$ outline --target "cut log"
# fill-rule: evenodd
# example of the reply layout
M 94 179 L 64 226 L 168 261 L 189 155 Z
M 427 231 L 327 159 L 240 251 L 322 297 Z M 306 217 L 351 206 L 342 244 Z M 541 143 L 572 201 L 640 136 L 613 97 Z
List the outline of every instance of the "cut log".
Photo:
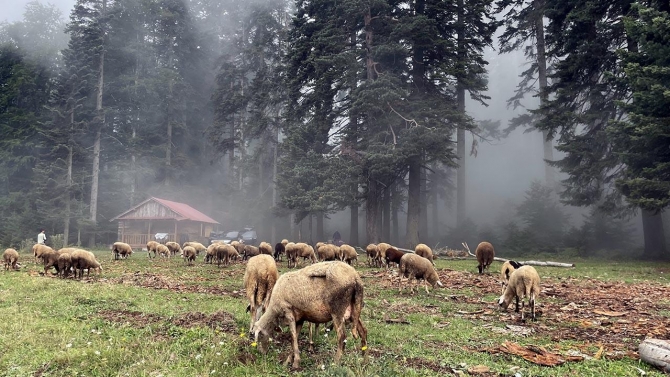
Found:
M 670 342 L 666 340 L 648 338 L 644 340 L 639 346 L 639 355 L 642 360 L 652 365 L 661 368 L 665 373 L 670 373 Z
M 524 265 L 539 266 L 563 267 L 568 268 L 577 266 L 573 263 L 567 263 L 548 261 L 535 261 L 531 260 L 527 261 L 517 261 L 517 262 Z M 461 243 L 470 256 L 477 258 L 470 250 L 466 242 Z M 494 261 L 505 262 L 509 260 L 498 257 L 494 257 Z

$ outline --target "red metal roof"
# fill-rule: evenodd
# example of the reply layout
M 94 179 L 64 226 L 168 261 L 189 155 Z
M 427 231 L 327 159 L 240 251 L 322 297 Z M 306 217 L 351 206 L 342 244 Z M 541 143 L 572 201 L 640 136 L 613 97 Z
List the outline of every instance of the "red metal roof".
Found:
M 119 219 L 123 219 L 124 216 L 144 204 L 150 201 L 156 201 L 182 217 L 176 220 L 189 220 L 215 224 L 219 224 L 217 221 L 186 204 L 153 197 L 148 199 L 130 209 L 112 219 L 111 221 Z

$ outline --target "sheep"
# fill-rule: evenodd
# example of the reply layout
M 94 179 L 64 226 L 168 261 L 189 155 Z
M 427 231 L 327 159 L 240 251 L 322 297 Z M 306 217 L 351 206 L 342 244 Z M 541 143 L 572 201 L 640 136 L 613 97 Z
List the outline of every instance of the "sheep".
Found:
M 493 247 L 491 243 L 485 241 L 478 244 L 475 253 L 478 263 L 478 270 L 481 275 L 485 269 L 487 270 L 493 261 L 495 256 L 495 252 Z
M 367 263 L 369 267 L 376 266 L 377 246 L 378 245 L 372 244 L 368 244 L 366 248 L 367 259 Z
M 243 260 L 247 260 L 252 257 L 261 254 L 259 248 L 251 245 L 245 245 L 243 251 Z
M 275 249 L 274 256 L 275 261 L 281 261 L 281 255 L 285 253 L 285 245 L 280 242 L 275 245 Z
M 232 246 L 228 244 L 218 245 L 215 249 L 215 257 L 217 262 L 217 266 L 220 266 L 223 262 L 224 266 L 228 265 L 230 260 L 235 256 L 239 256 L 236 249 Z
M 416 280 L 422 279 L 426 282 L 430 284 L 434 289 L 436 285 L 443 287 L 443 285 L 440 280 L 434 267 L 427 259 L 412 253 L 407 253 L 400 258 L 399 269 L 399 274 L 407 278 L 413 278 Z M 428 293 L 428 287 L 425 286 L 426 293 Z M 402 290 L 402 285 L 400 285 L 399 293 Z M 411 291 L 413 292 L 413 287 L 411 287 Z
M 70 270 L 72 266 L 72 261 L 70 252 L 64 251 L 64 253 L 61 248 L 58 253 L 57 264 L 58 275 L 65 278 L 69 275 Z
M 147 245 L 147 254 L 149 258 L 151 258 L 151 254 L 153 251 L 153 256 L 155 259 L 156 255 L 156 248 L 158 247 L 159 243 L 155 241 L 148 241 L 146 247 Z
M 401 259 L 405 254 L 404 252 L 400 251 L 396 248 L 395 247 L 391 247 L 385 250 L 385 262 L 388 268 L 392 267 L 392 263 L 396 263 L 399 267 Z
M 279 275 L 274 257 L 262 254 L 251 258 L 247 264 L 244 276 L 244 282 L 247 298 L 249 302 L 247 309 L 251 316 L 249 331 L 251 332 L 253 325 L 260 317 L 262 313 L 267 307 L 275 284 L 278 279 Z
M 260 254 L 271 255 L 273 255 L 273 249 L 271 245 L 267 242 L 261 242 L 258 247 Z
M 182 248 L 188 246 L 192 246 L 196 251 L 196 255 L 199 255 L 201 251 L 202 252 L 206 252 L 207 249 L 202 243 L 190 241 L 191 242 L 185 242 L 182 246 Z
M 344 351 L 345 337 L 345 321 L 352 322 L 352 337 L 361 339 L 361 349 L 364 353 L 367 349 L 367 330 L 360 319 L 363 304 L 364 288 L 361 278 L 354 268 L 340 261 L 316 263 L 299 270 L 286 273 L 281 276 L 275 285 L 266 310 L 259 320 L 254 323 L 252 331 L 263 353 L 267 352 L 267 342 L 276 325 L 285 324 L 289 326 L 293 342 L 293 351 L 286 360 L 286 365 L 293 360 L 292 368 L 300 368 L 300 354 L 297 337 L 305 320 L 317 324 L 332 321 L 338 337 L 338 346 L 334 361 L 338 364 Z
M 418 244 L 415 248 L 415 254 L 425 258 L 427 259 L 435 266 L 433 253 L 431 248 L 425 244 Z
M 56 269 L 56 273 L 59 274 L 58 258 L 60 254 L 56 251 L 50 248 L 46 250 L 40 255 L 44 265 L 44 275 L 47 275 L 48 271 L 53 267 Z
M 377 249 L 376 260 L 377 262 L 380 266 L 386 262 L 386 250 L 392 247 L 390 244 L 386 243 L 380 243 L 378 244 L 377 245 Z
M 515 298 L 516 306 L 515 312 L 519 313 L 519 300 L 521 299 L 522 308 L 521 309 L 521 319 L 524 320 L 523 303 L 523 299 L 528 297 L 532 320 L 536 320 L 535 311 L 535 300 L 540 292 L 540 278 L 534 267 L 525 265 L 515 270 L 510 276 L 508 284 L 503 294 L 500 298 L 498 303 L 504 311 Z
M 285 246 L 290 242 L 286 239 L 282 239 L 282 241 L 280 243 Z
M 190 246 L 187 246 L 180 250 L 182 250 L 181 255 L 190 266 L 196 258 L 196 253 L 197 253 L 194 247 Z
M 295 268 L 297 265 L 297 258 L 302 257 L 304 261 L 309 258 L 313 264 L 317 262 L 316 256 L 314 250 L 312 246 L 305 243 L 297 243 L 293 245 L 289 249 L 290 242 L 287 246 L 287 254 L 288 266 L 290 268 L 292 264 Z
M 171 253 L 169 248 L 166 245 L 162 244 L 158 244 L 160 245 L 156 246 L 155 252 L 158 253 L 161 257 L 166 258 L 170 258 Z
M 224 244 L 222 243 L 213 243 L 207 247 L 204 259 L 204 263 L 212 263 L 213 260 L 216 254 L 216 249 L 218 246 Z
M 94 254 L 86 250 L 81 249 L 77 249 L 70 253 L 72 262 L 72 267 L 74 271 L 76 276 L 78 271 L 79 280 L 83 277 L 83 270 L 86 269 L 87 271 L 87 277 L 90 276 L 91 269 L 98 270 L 98 275 L 100 275 L 103 269 L 99 262 L 96 259 Z
M 510 275 L 517 269 L 522 266 L 520 263 L 510 260 L 504 262 L 502 266 L 500 275 L 501 277 L 502 292 L 503 294 L 508 283 Z
M 133 253 L 132 248 L 129 244 L 122 242 L 115 242 L 113 245 L 112 250 L 113 258 L 116 260 L 120 258 L 125 259 Z
M 170 252 L 172 255 L 176 255 L 178 254 L 182 255 L 183 253 L 182 247 L 176 242 L 170 241 L 171 242 L 166 242 L 165 245 L 170 251 Z
M 350 265 L 355 261 L 357 265 L 357 261 L 358 255 L 356 251 L 352 246 L 345 244 L 344 244 L 339 247 L 339 249 L 341 252 L 341 260 L 349 264 Z
M 341 260 L 341 254 L 340 247 L 332 244 L 324 244 L 319 246 L 317 250 L 317 254 L 319 261 Z
M 35 259 L 35 263 L 38 263 L 40 259 L 42 259 L 43 254 L 44 254 L 50 251 L 54 251 L 52 248 L 43 244 L 36 244 L 32 246 L 32 251 L 34 255 Z
M 8 248 L 4 251 L 3 255 L 3 259 L 5 264 L 5 269 L 6 271 L 10 269 L 10 265 L 13 270 L 17 270 L 19 268 L 17 267 L 19 255 L 17 251 L 12 248 Z
M 227 250 L 228 256 L 226 263 L 227 264 L 231 261 L 236 260 L 240 260 L 241 258 L 240 254 L 238 253 L 237 249 L 229 245 L 227 246 L 229 246 Z

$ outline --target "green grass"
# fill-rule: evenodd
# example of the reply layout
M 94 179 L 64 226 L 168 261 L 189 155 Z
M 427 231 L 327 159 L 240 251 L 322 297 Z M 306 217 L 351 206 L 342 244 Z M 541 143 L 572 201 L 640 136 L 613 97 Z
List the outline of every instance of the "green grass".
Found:
M 109 251 L 96 251 L 104 270 L 102 276 L 79 281 L 41 276 L 42 266 L 33 264 L 31 255 L 20 256 L 25 267 L 21 271 L 0 273 L 0 376 L 248 376 L 271 375 L 336 376 L 425 376 L 465 374 L 472 366 L 485 365 L 491 370 L 483 375 L 565 376 L 640 376 L 639 368 L 651 376 L 663 374 L 623 351 L 634 349 L 644 337 L 634 332 L 614 338 L 570 338 L 563 335 L 593 331 L 578 331 L 580 320 L 603 321 L 591 314 L 595 303 L 576 300 L 582 309 L 563 321 L 556 320 L 570 297 L 541 295 L 538 301 L 541 315 L 536 322 L 520 323 L 513 311 L 503 313 L 497 309 L 496 301 L 500 293 L 497 278 L 498 264 L 493 264 L 490 275 L 478 276 L 474 260 L 437 260 L 437 266 L 447 288 L 412 294 L 406 289 L 399 295 L 394 278 L 378 269 L 367 268 L 363 259 L 358 267 L 366 287 L 363 320 L 368 329 L 369 352 L 364 357 L 358 350 L 361 344 L 348 333 L 345 354 L 339 367 L 332 364 L 335 348 L 334 334 L 320 327 L 314 354 L 307 350 L 305 328 L 301 337 L 301 369 L 296 372 L 282 365 L 290 350 L 289 334 L 278 334 L 267 355 L 260 355 L 246 334 L 249 321 L 243 289 L 244 263 L 222 268 L 203 264 L 201 258 L 191 267 L 178 258 L 169 260 L 147 259 L 146 253 L 136 253 L 127 260 L 111 261 Z M 545 283 L 560 288 L 564 284 L 587 289 L 597 278 L 605 287 L 625 282 L 627 287 L 655 287 L 666 291 L 665 298 L 646 307 L 656 324 L 670 327 L 669 264 L 580 261 L 575 268 L 536 267 Z M 606 346 L 604 357 L 550 367 L 539 366 L 514 355 L 486 352 L 506 341 L 543 347 L 562 355 L 574 349 L 591 356 L 595 355 L 601 343 Z M 531 327 L 535 331 L 527 337 L 502 332 L 507 324 Z M 629 320 L 631 329 L 638 317 L 630 315 L 611 319 L 613 329 Z M 388 318 L 406 320 L 410 324 L 386 323 Z M 616 306 L 617 299 L 602 302 Z M 287 271 L 283 262 L 279 272 Z

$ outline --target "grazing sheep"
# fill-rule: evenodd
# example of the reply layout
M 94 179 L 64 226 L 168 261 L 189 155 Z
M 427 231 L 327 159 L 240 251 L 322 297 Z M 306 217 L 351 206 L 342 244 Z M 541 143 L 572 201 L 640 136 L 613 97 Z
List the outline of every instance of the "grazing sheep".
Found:
M 190 246 L 187 246 L 182 249 L 181 255 L 190 266 L 196 258 L 197 253 L 194 247 Z
M 369 244 L 366 248 L 367 260 L 368 267 L 377 266 L 376 260 L 377 252 L 377 245 L 373 244 Z
M 227 251 L 228 255 L 228 258 L 226 262 L 226 264 L 229 264 L 230 260 L 231 261 L 241 260 L 241 257 L 236 248 L 232 247 L 233 246 L 227 245 L 230 246 Z
M 431 263 L 427 259 L 412 253 L 403 254 L 399 264 L 399 274 L 407 278 L 414 278 L 417 282 L 421 279 L 430 284 L 434 289 L 436 285 L 443 287 L 443 286 L 435 269 Z M 425 286 L 426 293 L 428 293 L 428 287 Z M 402 289 L 402 285 L 400 285 L 400 292 Z M 413 292 L 413 285 L 410 290 Z
M 282 242 L 282 245 L 286 246 L 289 242 L 287 239 L 282 239 L 281 244 Z
M 377 245 L 377 255 L 376 253 L 377 262 L 380 266 L 385 263 L 386 263 L 386 250 L 392 247 L 393 246 L 387 243 L 380 243 L 378 244 Z
M 251 314 L 251 318 L 249 330 L 251 332 L 253 325 L 260 317 L 263 311 L 265 311 L 269 303 L 273 288 L 279 276 L 275 261 L 272 256 L 262 254 L 251 258 L 247 264 L 244 276 L 244 282 L 247 298 L 249 302 L 247 310 Z
M 113 245 L 112 249 L 112 253 L 115 260 L 116 260 L 120 258 L 125 259 L 133 253 L 132 248 L 129 244 L 122 242 L 115 242 Z
M 13 248 L 9 248 L 4 251 L 3 255 L 3 259 L 5 264 L 5 270 L 9 270 L 10 268 L 14 270 L 18 270 L 17 265 L 19 256 L 18 252 L 14 249 Z
M 270 255 L 271 257 L 273 254 L 273 249 L 271 245 L 269 243 L 265 242 L 261 242 L 258 247 L 260 254 Z
M 355 261 L 357 265 L 357 261 L 358 255 L 355 249 L 351 246 L 347 244 L 344 244 L 339 247 L 341 254 L 341 260 L 349 264 L 350 266 Z
M 160 244 L 155 248 L 157 254 L 164 258 L 170 258 L 171 253 L 169 248 L 166 245 Z
M 56 273 L 59 273 L 58 261 L 59 253 L 50 248 L 50 250 L 44 250 L 41 256 L 44 266 L 44 275 L 47 275 L 48 271 L 53 267 L 56 269 Z
M 415 248 L 415 254 L 425 258 L 429 260 L 433 265 L 434 267 L 434 264 L 435 266 L 433 253 L 431 248 L 425 244 L 418 244 Z
M 251 245 L 244 245 L 243 254 L 243 260 L 247 260 L 254 256 L 261 254 L 259 248 Z
M 243 255 L 244 255 L 244 250 L 246 245 L 242 242 L 237 241 L 233 241 L 229 244 L 232 246 L 237 250 L 238 254 Z
M 310 258 L 313 264 L 317 262 L 316 256 L 314 250 L 312 246 L 305 243 L 296 243 L 289 248 L 287 244 L 287 254 L 288 266 L 290 268 L 292 264 L 295 268 L 297 265 L 297 258 L 303 257 L 303 261 Z
M 177 242 L 169 241 L 171 242 L 166 242 L 165 245 L 170 251 L 170 252 L 173 256 L 179 254 L 181 255 L 183 252 L 182 248 Z
M 182 247 L 191 246 L 196 250 L 196 255 L 199 255 L 201 251 L 202 253 L 206 252 L 207 248 L 201 243 L 197 242 L 190 241 L 192 242 L 185 242 L 182 246 Z
M 391 268 L 392 264 L 394 263 L 398 265 L 399 267 L 401 259 L 405 254 L 404 252 L 400 251 L 396 248 L 395 247 L 391 247 L 385 250 L 385 262 L 387 266 L 387 267 Z
M 52 248 L 43 244 L 35 244 L 32 248 L 33 253 L 35 258 L 35 263 L 38 263 L 41 258 L 42 260 L 43 254 L 44 254 L 50 251 L 54 251 Z
M 217 243 L 219 242 L 211 244 L 207 247 L 204 259 L 204 263 L 212 263 L 213 260 L 216 255 L 216 247 L 223 244 L 224 243 Z
M 231 253 L 237 253 L 237 250 L 232 246 L 228 244 L 222 244 L 215 247 L 215 259 L 219 268 L 222 262 L 226 266 L 228 265 L 231 257 Z
M 148 241 L 146 247 L 147 245 L 147 254 L 149 258 L 151 258 L 151 254 L 153 251 L 153 256 L 155 259 L 156 255 L 156 248 L 158 247 L 159 243 L 155 241 Z
M 504 293 L 506 287 L 509 281 L 510 275 L 517 269 L 522 266 L 520 263 L 510 260 L 505 262 L 504 262 L 501 268 L 501 277 L 502 293 Z
M 493 261 L 495 256 L 495 252 L 493 247 L 491 243 L 485 241 L 480 243 L 479 244 L 475 252 L 476 257 L 478 262 L 478 270 L 481 275 L 485 269 L 487 270 Z
M 535 299 L 540 293 L 540 278 L 534 267 L 525 265 L 515 270 L 511 275 L 507 286 L 503 294 L 499 300 L 499 305 L 505 311 L 513 299 L 515 299 L 516 305 L 515 312 L 519 313 L 519 300 L 521 299 L 522 308 L 521 311 L 521 319 L 524 320 L 523 303 L 523 299 L 528 297 L 532 320 L 535 320 Z
M 281 260 L 281 255 L 285 253 L 285 245 L 280 242 L 275 245 L 274 259 L 280 262 Z
M 98 270 L 98 275 L 100 275 L 102 271 L 102 267 L 96 259 L 94 254 L 86 250 L 81 249 L 77 249 L 70 253 L 72 262 L 72 267 L 75 273 L 75 276 L 77 276 L 77 271 L 80 280 L 83 276 L 83 270 L 86 269 L 87 271 L 87 277 L 89 277 L 91 269 Z
M 300 360 L 300 352 L 298 346 L 298 335 L 305 320 L 317 324 L 332 321 L 338 337 L 338 346 L 335 358 L 336 364 L 340 360 L 344 350 L 345 338 L 345 320 L 352 323 L 352 335 L 356 338 L 361 337 L 361 351 L 367 350 L 367 330 L 360 319 L 363 303 L 364 288 L 361 278 L 354 268 L 340 261 L 316 263 L 299 270 L 286 273 L 280 277 L 275 285 L 267 308 L 259 320 L 254 323 L 252 330 L 263 354 L 267 351 L 267 341 L 277 325 L 284 324 L 289 326 L 293 342 L 293 351 L 286 360 L 286 365 L 293 360 L 292 368 L 299 368 Z
M 62 248 L 58 253 L 59 253 L 57 260 L 57 265 L 58 275 L 63 278 L 65 278 L 69 275 L 72 265 L 72 261 L 70 252 L 61 252 Z
M 341 254 L 340 247 L 332 244 L 321 244 L 316 251 L 319 261 L 341 260 Z

